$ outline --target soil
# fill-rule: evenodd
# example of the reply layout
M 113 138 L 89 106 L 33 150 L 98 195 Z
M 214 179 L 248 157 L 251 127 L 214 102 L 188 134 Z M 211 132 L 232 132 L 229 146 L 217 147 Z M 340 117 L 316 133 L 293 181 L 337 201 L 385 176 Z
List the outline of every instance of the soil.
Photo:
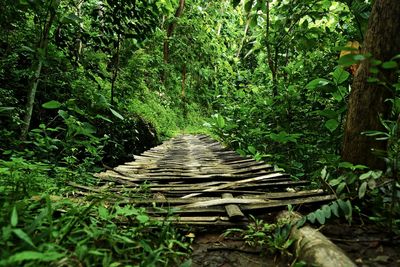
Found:
M 327 225 L 321 228 L 321 232 L 344 251 L 358 266 L 367 267 L 375 267 L 388 266 L 392 267 L 400 266 L 400 237 L 388 233 L 384 227 L 371 224 L 355 224 L 351 225 L 340 223 Z
M 383 228 L 376 225 L 355 224 L 351 225 L 338 221 L 320 227 L 320 231 L 345 252 L 358 266 L 365 267 L 379 267 L 386 266 L 393 267 L 400 266 L 400 240 L 399 236 L 393 238 L 393 235 L 389 235 Z M 290 266 L 294 260 L 289 258 L 279 257 L 269 254 L 266 249 L 256 248 L 247 246 L 242 240 L 222 237 L 223 230 L 219 233 L 197 233 L 192 246 L 193 250 L 192 257 L 192 267 L 198 267 L 202 266 L 209 267 L 240 267 L 238 266 L 253 267 L 276 266 L 278 267 Z
M 250 247 L 245 244 L 242 240 L 237 240 L 223 237 L 220 233 L 204 233 L 206 234 L 201 234 L 196 237 L 192 246 L 193 250 L 192 257 L 192 267 L 240 267 L 244 266 L 249 267 L 258 267 L 281 266 L 277 258 L 258 248 Z

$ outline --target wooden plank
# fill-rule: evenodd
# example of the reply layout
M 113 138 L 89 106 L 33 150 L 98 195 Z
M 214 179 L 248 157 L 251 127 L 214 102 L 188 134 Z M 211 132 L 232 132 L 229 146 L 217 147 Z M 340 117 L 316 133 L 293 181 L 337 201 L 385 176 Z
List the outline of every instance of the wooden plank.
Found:
M 177 178 L 188 181 L 196 181 L 217 180 L 215 179 L 224 180 L 240 180 L 244 178 L 253 178 L 256 176 L 264 176 L 270 174 L 277 173 L 272 171 L 271 171 L 260 174 L 256 174 L 252 173 L 240 175 L 229 174 L 200 174 L 186 175 L 188 174 L 183 175 L 173 174 L 174 175 L 168 174 L 136 174 L 122 171 L 118 172 L 119 173 L 108 170 L 107 171 L 99 174 L 98 177 L 110 176 L 121 179 L 126 180 L 133 182 L 158 181 L 165 181 L 163 182 L 172 181 L 176 181 Z M 289 175 L 281 173 L 286 177 Z
M 272 200 L 257 199 L 259 198 L 249 199 L 251 198 L 243 199 L 235 198 L 231 197 L 233 198 L 225 198 L 210 200 L 198 202 L 193 203 L 180 206 L 176 206 L 175 208 L 184 209 L 199 208 L 203 208 L 215 206 L 219 206 L 233 204 L 266 204 L 270 202 Z
M 269 202 L 261 204 L 240 204 L 240 209 L 244 212 L 249 212 L 253 211 L 262 210 L 265 212 L 269 210 L 273 210 L 277 208 L 285 208 L 289 205 L 302 205 L 315 203 L 328 202 L 337 198 L 333 195 L 326 195 L 322 196 L 317 196 L 297 199 L 275 200 L 270 200 Z M 210 206 L 210 203 L 207 203 L 208 207 L 193 207 L 186 205 L 179 207 L 172 208 L 175 214 L 223 214 L 226 212 L 224 207 L 213 205 Z M 148 211 L 150 213 L 161 214 L 165 214 L 169 212 L 166 210 L 155 209 L 149 208 Z M 226 204 L 225 202 L 221 205 Z
M 240 208 L 243 210 L 254 210 L 272 208 L 281 207 L 285 207 L 290 204 L 293 205 L 300 205 L 318 202 L 325 202 L 336 199 L 337 198 L 333 195 L 324 195 L 322 196 L 315 196 L 303 198 L 294 199 L 290 199 L 277 201 L 275 201 L 279 203 L 261 204 L 253 204 L 245 205 Z
M 304 190 L 306 191 L 294 192 L 277 192 L 265 193 L 249 195 L 240 195 L 235 197 L 238 199 L 244 199 L 253 198 L 262 199 L 279 200 L 277 199 L 300 198 L 310 196 L 315 196 L 319 195 L 324 194 L 324 190 Z M 200 197 L 184 199 L 180 198 L 175 198 L 167 197 L 163 199 L 152 199 L 154 198 L 146 199 L 132 199 L 126 198 L 127 203 L 138 204 L 145 204 L 152 205 L 153 203 L 157 204 L 161 204 L 182 205 L 187 204 L 204 201 L 219 199 L 219 196 L 213 197 Z
M 242 184 L 257 181 L 261 181 L 266 179 L 278 177 L 284 174 L 280 173 L 279 171 L 278 173 L 274 173 L 258 177 L 241 180 L 228 183 L 218 186 L 213 187 L 203 190 L 203 192 L 217 191 L 217 190 L 229 188 Z M 181 198 L 188 198 L 202 194 L 200 193 L 193 193 L 195 194 L 190 194 L 183 197 Z
M 240 209 L 238 205 L 233 204 L 229 204 L 224 206 L 228 215 L 230 219 L 235 220 L 241 219 L 245 217 L 245 216 L 241 210 Z M 225 193 L 221 195 L 223 199 L 234 199 L 232 194 L 228 193 Z
M 220 216 L 204 216 L 198 217 L 192 216 L 190 217 L 184 216 L 176 218 L 172 217 L 168 218 L 162 217 L 153 217 L 151 218 L 157 220 L 161 221 L 165 221 L 165 220 L 177 225 L 190 225 L 205 226 L 209 225 L 213 227 L 235 227 L 248 225 L 246 221 L 239 221 L 233 222 L 229 221 L 229 218 Z
M 259 165 L 261 166 L 256 166 L 252 167 L 244 168 L 234 171 L 233 174 L 243 174 L 243 173 L 259 171 L 265 170 L 269 170 L 273 169 L 273 166 L 269 165 Z

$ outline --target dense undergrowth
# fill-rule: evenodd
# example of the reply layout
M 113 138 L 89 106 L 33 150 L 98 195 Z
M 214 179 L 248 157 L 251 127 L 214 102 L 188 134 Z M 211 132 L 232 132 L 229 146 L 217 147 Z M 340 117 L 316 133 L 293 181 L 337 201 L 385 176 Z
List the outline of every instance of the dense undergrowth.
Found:
M 178 133 L 209 133 L 240 153 L 268 162 L 292 174 L 294 179 L 308 179 L 313 188 L 324 188 L 337 196 L 337 200 L 304 217 L 311 223 L 324 223 L 332 217 L 342 216 L 351 222 L 352 218 L 374 220 L 398 235 L 400 222 L 398 169 L 400 152 L 399 117 L 400 110 L 399 55 L 385 62 L 373 59 L 371 55 L 359 53 L 359 44 L 363 41 L 372 5 L 371 1 L 314 1 L 202 1 L 198 0 L 176 1 L 115 1 L 41 0 L 23 1 L 5 0 L 1 6 L 0 31 L 0 226 L 0 266 L 146 266 L 171 266 L 184 264 L 190 250 L 188 240 L 165 221 L 154 221 L 141 208 L 114 203 L 112 196 L 97 194 L 83 201 L 77 201 L 68 183 L 73 182 L 89 185 L 98 183 L 91 174 L 133 159 L 132 157 Z M 382 129 L 364 133 L 388 143 L 387 151 L 377 151 L 377 157 L 384 158 L 387 168 L 377 170 L 344 161 L 340 155 L 351 88 L 357 66 L 365 60 L 373 62 L 369 83 L 384 85 L 391 93 L 391 108 L 386 117 L 381 119 Z M 259 222 L 247 230 L 249 242 L 269 243 L 279 250 L 289 244 L 282 238 L 281 243 L 267 235 L 273 230 Z M 381 73 L 394 72 L 398 80 L 389 84 L 382 80 Z M 256 240 L 257 232 L 263 232 L 263 238 Z

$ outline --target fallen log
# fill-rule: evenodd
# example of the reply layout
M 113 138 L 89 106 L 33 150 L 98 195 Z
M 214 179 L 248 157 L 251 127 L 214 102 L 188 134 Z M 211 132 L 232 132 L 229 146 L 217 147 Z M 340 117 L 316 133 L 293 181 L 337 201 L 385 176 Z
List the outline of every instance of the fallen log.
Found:
M 285 223 L 289 222 L 293 225 L 289 238 L 294 239 L 295 252 L 298 259 L 305 261 L 308 266 L 331 267 L 355 267 L 356 265 L 346 256 L 344 252 L 327 238 L 316 229 L 309 226 L 305 226 L 298 228 L 295 223 L 302 217 L 299 213 L 284 211 L 277 216 L 278 223 Z

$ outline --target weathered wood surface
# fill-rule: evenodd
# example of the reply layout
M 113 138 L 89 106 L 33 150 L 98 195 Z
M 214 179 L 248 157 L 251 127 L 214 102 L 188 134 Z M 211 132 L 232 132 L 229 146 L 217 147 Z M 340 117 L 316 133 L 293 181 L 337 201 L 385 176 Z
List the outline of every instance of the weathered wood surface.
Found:
M 135 160 L 95 175 L 100 179 L 97 187 L 91 187 L 69 183 L 77 189 L 76 193 L 85 196 L 97 193 L 105 193 L 110 195 L 108 201 L 112 201 L 146 207 L 148 213 L 161 220 L 166 219 L 179 224 L 231 226 L 245 224 L 247 220 L 247 216 L 253 213 L 266 213 L 278 209 L 285 209 L 288 204 L 300 207 L 307 204 L 326 202 L 334 198 L 321 190 L 306 190 L 302 187 L 309 185 L 308 181 L 293 180 L 288 174 L 275 170 L 272 166 L 261 161 L 257 162 L 251 158 L 246 158 L 224 148 L 219 143 L 204 135 L 181 135 L 170 140 L 139 155 L 134 155 Z M 165 217 L 172 210 L 178 217 Z M 137 194 L 142 197 L 133 197 Z

